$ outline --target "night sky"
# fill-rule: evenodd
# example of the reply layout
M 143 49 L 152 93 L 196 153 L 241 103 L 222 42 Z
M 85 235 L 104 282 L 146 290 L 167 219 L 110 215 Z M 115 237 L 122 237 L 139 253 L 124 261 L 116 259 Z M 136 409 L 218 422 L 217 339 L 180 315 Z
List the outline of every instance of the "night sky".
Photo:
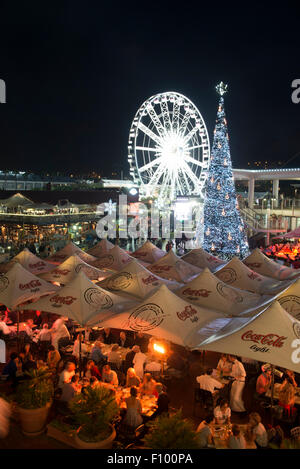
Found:
M 282 3 L 240 2 L 238 10 L 235 3 L 222 2 L 222 7 L 211 1 L 208 6 L 199 1 L 173 2 L 127 2 L 75 1 L 66 2 L 2 2 L 0 9 L 0 78 L 5 80 L 7 88 L 7 104 L 0 104 L 0 169 L 10 169 L 87 172 L 93 170 L 108 176 L 114 170 L 128 172 L 127 155 L 127 141 L 131 122 L 139 106 L 149 97 L 159 92 L 176 91 L 185 95 L 197 106 L 206 122 L 211 142 L 217 109 L 217 96 L 214 86 L 222 80 L 229 85 L 229 94 L 224 98 L 229 128 L 232 160 L 234 168 L 246 168 L 255 161 L 287 162 L 287 167 L 300 167 L 300 137 L 300 104 L 291 103 L 292 81 L 300 77 L 300 8 L 287 1 Z

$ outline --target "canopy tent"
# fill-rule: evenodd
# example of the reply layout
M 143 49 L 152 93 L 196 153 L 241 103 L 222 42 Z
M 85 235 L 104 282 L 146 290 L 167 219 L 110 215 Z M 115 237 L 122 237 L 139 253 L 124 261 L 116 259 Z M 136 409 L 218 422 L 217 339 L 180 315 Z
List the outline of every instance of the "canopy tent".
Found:
M 219 269 L 226 264 L 226 262 L 208 253 L 202 248 L 196 248 L 198 249 L 193 249 L 189 252 L 181 257 L 181 259 L 197 267 L 202 269 L 209 268 L 212 273 Z
M 291 285 L 278 295 L 277 294 L 276 299 L 285 310 L 292 316 L 296 319 L 300 321 L 300 279 L 296 279 Z
M 263 307 L 267 301 L 271 301 L 269 296 L 263 297 L 261 295 L 235 288 L 219 280 L 215 275 L 211 273 L 209 269 L 205 268 L 197 277 L 174 292 L 180 297 L 197 305 L 219 311 L 225 314 L 233 316 L 241 315 L 241 313 L 248 314 L 248 310 L 253 311 L 254 308 Z
M 0 201 L 0 203 L 8 208 L 15 208 L 21 206 L 25 207 L 34 205 L 34 202 L 20 193 L 16 193 L 7 199 L 4 199 Z
M 87 253 L 82 250 L 72 242 L 69 242 L 65 247 L 58 251 L 53 255 L 47 258 L 47 262 L 48 261 L 54 264 L 60 264 L 66 260 L 71 256 L 75 254 L 83 260 L 89 264 L 96 260 L 96 257 L 93 256 Z
M 120 312 L 133 307 L 139 303 L 135 300 L 121 297 L 113 293 L 108 292 L 93 283 L 83 272 L 79 272 L 77 276 L 67 285 L 63 287 L 54 295 L 43 298 L 29 305 L 22 306 L 22 309 L 35 309 L 68 317 L 84 327 L 95 315 L 99 315 L 100 311 Z
M 165 256 L 166 253 L 148 240 L 143 244 L 143 245 L 132 253 L 132 256 L 140 260 L 151 264 L 157 261 L 164 256 Z
M 153 295 L 149 295 L 140 305 L 125 312 L 117 315 L 105 314 L 100 320 L 96 316 L 88 325 L 97 325 L 103 327 L 109 327 L 116 328 L 149 334 L 158 338 L 167 340 L 176 344 L 192 348 L 196 344 L 199 337 L 198 330 L 207 323 L 214 322 L 214 331 L 223 327 L 230 320 L 219 313 L 214 311 L 193 305 L 180 298 L 173 293 L 165 285 L 161 285 Z M 202 339 L 207 336 L 203 334 Z
M 251 269 L 260 274 L 266 276 L 279 280 L 288 280 L 300 276 L 300 273 L 293 269 L 279 264 L 266 256 L 262 253 L 260 249 L 256 248 L 250 255 L 243 260 L 244 264 Z
M 148 266 L 148 269 L 155 274 L 163 278 L 170 280 L 174 280 L 180 283 L 184 283 L 189 281 L 203 270 L 186 262 L 179 257 L 171 250 L 156 262 Z
M 87 251 L 87 253 L 97 258 L 107 254 L 109 250 L 111 250 L 114 246 L 115 245 L 106 239 L 103 239 Z
M 8 262 L 0 265 L 0 272 L 6 272 L 16 263 L 20 264 L 28 271 L 35 275 L 42 273 L 47 272 L 53 269 L 53 265 L 45 260 L 41 259 L 26 248 L 24 248 L 21 252 L 14 257 Z
M 294 230 L 286 233 L 280 236 L 277 236 L 277 238 L 288 238 L 286 239 L 300 238 L 300 226 Z
M 233 318 L 226 326 L 204 341 L 199 342 L 197 349 L 231 354 L 269 363 L 275 366 L 279 366 L 300 373 L 300 322 L 296 320 L 282 308 L 278 302 L 274 301 L 273 303 L 253 317 L 249 318 Z
M 37 299 L 45 295 L 49 295 L 57 291 L 58 287 L 43 280 L 34 275 L 27 270 L 19 263 L 15 263 L 7 273 L 0 276 L 0 302 L 10 309 L 15 309 L 17 305 L 33 299 Z
M 174 281 L 169 281 L 155 275 L 140 264 L 134 259 L 126 265 L 123 269 L 100 282 L 98 285 L 110 291 L 118 292 L 120 294 L 127 294 L 132 295 L 137 298 L 143 299 L 159 286 L 163 284 L 167 285 L 170 290 L 173 290 L 180 287 L 180 284 Z
M 71 256 L 65 261 L 61 264 L 49 272 L 39 275 L 42 279 L 53 282 L 57 282 L 61 284 L 67 284 L 74 279 L 75 276 L 82 270 L 90 280 L 102 280 L 110 275 L 110 273 L 102 271 L 90 265 L 85 262 L 75 254 Z
M 134 259 L 124 250 L 117 245 L 116 245 L 105 254 L 97 259 L 91 264 L 99 269 L 108 270 L 115 272 L 119 271 L 128 263 Z
M 291 284 L 291 282 L 285 281 L 281 281 L 266 277 L 250 269 L 237 258 L 235 257 L 221 269 L 215 273 L 216 277 L 228 284 L 234 287 L 263 295 L 274 295 L 282 291 Z

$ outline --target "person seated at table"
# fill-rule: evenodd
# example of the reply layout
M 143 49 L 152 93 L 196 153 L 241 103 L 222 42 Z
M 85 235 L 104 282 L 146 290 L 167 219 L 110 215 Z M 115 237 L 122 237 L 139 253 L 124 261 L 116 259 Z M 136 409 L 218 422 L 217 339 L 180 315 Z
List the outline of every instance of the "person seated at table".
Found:
M 145 354 L 141 352 L 140 348 L 139 346 L 135 346 L 134 349 L 136 352 L 132 361 L 133 362 L 133 366 L 137 375 L 142 379 L 143 379 L 144 373 L 144 365 L 146 361 L 147 358 Z
M 115 343 L 115 340 L 110 328 L 104 328 L 103 333 L 103 342 L 106 344 L 111 344 Z
M 101 374 L 98 368 L 93 361 L 94 360 L 89 360 L 86 365 L 85 374 L 84 374 L 86 378 L 90 379 L 93 376 L 97 378 L 99 380 L 101 380 Z
M 212 425 L 214 421 L 214 416 L 213 414 L 209 414 L 198 426 L 196 431 L 197 435 L 197 441 L 199 448 L 208 448 L 208 447 L 213 445 L 213 434 L 214 436 Z
M 156 359 L 156 357 L 152 356 L 151 358 L 150 356 L 150 360 L 145 366 L 145 370 L 146 372 L 150 372 L 153 377 L 158 379 L 160 377 L 161 371 L 161 365 Z
M 126 408 L 126 413 L 124 419 L 122 423 L 134 429 L 143 423 L 142 412 L 142 405 L 140 399 L 137 398 L 138 390 L 136 387 L 132 386 L 130 389 L 130 397 L 125 398 Z
M 64 402 L 68 402 L 77 394 L 81 392 L 81 386 L 79 383 L 80 376 L 78 374 L 74 374 L 72 377 L 70 382 L 65 382 L 63 385 L 62 390 L 62 394 L 60 398 L 60 400 Z
M 119 351 L 118 353 L 119 347 L 119 345 L 117 344 L 113 344 L 111 350 L 108 354 L 107 359 L 107 363 L 111 366 L 117 367 L 119 369 L 121 366 L 122 361 Z
M 79 360 L 80 352 L 80 332 L 76 337 L 75 341 L 74 342 L 72 354 L 77 360 Z M 87 350 L 87 346 L 82 340 L 81 345 L 81 357 L 82 357 L 87 354 L 88 348 Z
M 47 362 L 47 364 L 50 370 L 52 371 L 56 370 L 56 368 L 61 359 L 61 356 L 58 350 L 55 349 L 53 345 L 50 345 L 48 349 Z
M 118 341 L 118 345 L 124 348 L 128 348 L 132 346 L 132 339 L 129 337 L 127 335 L 124 331 L 121 331 L 120 334 Z
M 111 384 L 115 386 L 118 386 L 119 382 L 118 383 L 118 378 L 117 374 L 113 369 L 112 371 L 109 365 L 104 365 L 104 366 L 102 369 L 102 378 L 103 382 Z
M 104 363 L 106 363 L 107 359 L 107 356 L 102 353 L 103 349 L 106 346 L 99 340 L 97 340 L 92 348 L 90 355 L 90 358 L 98 365 Z
M 266 448 L 268 445 L 268 435 L 266 430 L 264 426 L 261 422 L 261 418 L 259 414 L 256 412 L 252 412 L 249 416 L 249 422 L 246 433 L 247 436 L 250 441 L 254 441 L 256 445 L 259 449 Z
M 142 395 L 154 395 L 157 397 L 158 397 L 158 393 L 156 389 L 156 381 L 153 379 L 151 374 L 149 373 L 145 373 L 143 381 L 139 388 L 140 391 Z
M 272 380 L 272 374 L 271 365 L 269 364 L 263 364 L 261 368 L 262 372 L 258 377 L 256 383 L 256 392 L 258 397 L 264 397 L 269 389 L 270 389 Z
M 141 382 L 140 378 L 136 375 L 134 368 L 128 368 L 126 376 L 126 387 L 129 387 L 136 386 L 136 387 L 140 386 Z
M 231 410 L 226 399 L 220 399 L 219 404 L 215 407 L 214 411 L 214 415 L 216 424 L 221 425 L 226 424 L 226 425 L 230 423 L 231 415 Z
M 31 345 L 28 343 L 26 343 L 23 348 L 19 355 L 20 358 L 22 362 L 22 366 L 24 366 L 29 358 L 32 354 Z
M 215 394 L 215 389 L 220 389 L 224 387 L 224 385 L 211 376 L 213 371 L 213 369 L 208 369 L 204 374 L 197 377 L 196 378 L 197 383 L 199 383 L 199 387 L 203 390 L 208 391 L 213 395 Z
M 158 394 L 157 403 L 157 407 L 155 411 L 151 417 L 151 419 L 154 419 L 160 415 L 164 414 L 162 413 L 167 413 L 168 415 L 169 409 L 169 405 L 170 401 L 169 397 L 165 391 L 164 392 L 164 387 L 162 383 L 156 383 L 156 390 Z
M 64 383 L 69 383 L 74 375 L 75 373 L 75 364 L 72 362 L 67 362 L 64 369 L 59 376 L 58 386 L 61 390 L 62 388 Z
M 147 353 L 149 340 L 142 332 L 138 332 L 135 337 L 134 341 L 135 345 L 139 346 L 142 353 Z
M 18 354 L 14 352 L 13 351 L 10 355 L 10 360 L 5 365 L 3 369 L 2 374 L 3 376 L 7 376 L 7 380 L 9 380 L 15 383 L 17 370 L 18 370 L 17 366 Z
M 226 376 L 230 375 L 232 368 L 232 363 L 229 361 L 228 356 L 227 354 L 222 354 L 217 366 L 217 370 L 223 375 L 221 376 Z
M 26 322 L 25 328 L 25 332 L 30 340 L 31 339 L 32 339 L 36 333 L 35 332 L 33 328 L 34 326 L 33 319 L 28 319 Z
M 44 323 L 42 328 L 37 334 L 37 339 L 41 342 L 51 342 L 51 333 L 50 331 L 47 323 Z
M 33 357 L 31 353 L 29 353 L 28 357 L 25 363 L 23 363 L 22 369 L 24 373 L 32 370 L 36 370 L 37 368 L 37 361 L 33 359 Z
M 232 427 L 231 433 L 228 440 L 228 445 L 229 449 L 246 449 L 246 441 L 244 435 L 242 434 L 240 429 L 238 425 L 234 424 Z
M 138 349 L 138 346 L 133 346 L 131 350 L 126 354 L 125 359 L 123 363 L 123 369 L 124 373 L 127 373 L 128 368 L 133 368 L 133 360 L 136 353 Z

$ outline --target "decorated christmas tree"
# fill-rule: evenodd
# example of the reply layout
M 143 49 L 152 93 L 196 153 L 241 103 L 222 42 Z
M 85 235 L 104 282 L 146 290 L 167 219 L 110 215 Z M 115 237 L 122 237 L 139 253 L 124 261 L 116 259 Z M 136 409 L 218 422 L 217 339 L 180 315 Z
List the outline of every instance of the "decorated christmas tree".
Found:
M 245 227 L 239 210 L 233 177 L 228 134 L 224 105 L 224 95 L 227 91 L 227 85 L 221 82 L 216 88 L 220 97 L 213 143 L 211 155 L 211 159 L 206 182 L 203 215 L 203 221 L 204 225 L 203 234 L 203 248 L 208 252 L 223 259 L 230 259 L 236 256 L 242 259 L 246 257 L 249 253 L 249 249 Z

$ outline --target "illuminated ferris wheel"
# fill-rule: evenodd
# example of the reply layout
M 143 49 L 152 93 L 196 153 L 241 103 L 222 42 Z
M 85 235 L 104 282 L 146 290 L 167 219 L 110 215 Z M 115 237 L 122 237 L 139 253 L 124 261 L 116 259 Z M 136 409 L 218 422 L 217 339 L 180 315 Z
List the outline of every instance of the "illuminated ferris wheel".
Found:
M 156 197 L 160 206 L 164 206 L 166 202 L 175 200 L 177 196 L 203 195 L 203 188 L 209 163 L 210 155 L 209 137 L 205 123 L 197 107 L 187 97 L 175 92 L 166 92 L 153 96 L 146 100 L 138 110 L 131 125 L 128 146 L 128 159 L 130 166 L 130 173 L 134 180 L 140 187 L 140 194 L 145 197 Z

